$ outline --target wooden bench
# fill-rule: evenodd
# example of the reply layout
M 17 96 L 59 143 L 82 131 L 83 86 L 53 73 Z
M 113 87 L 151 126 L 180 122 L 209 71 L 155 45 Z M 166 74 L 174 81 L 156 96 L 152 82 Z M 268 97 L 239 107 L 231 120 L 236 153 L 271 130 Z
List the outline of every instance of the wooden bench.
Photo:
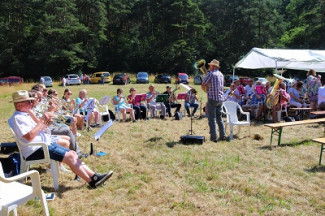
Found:
M 325 118 L 321 118 L 317 119 L 311 119 L 299 121 L 289 122 L 277 123 L 265 124 L 264 126 L 270 127 L 272 129 L 271 132 L 270 145 L 272 145 L 272 141 L 273 135 L 274 134 L 278 135 L 278 147 L 281 143 L 281 139 L 282 131 L 283 127 L 292 126 L 308 124 L 317 123 L 325 122 Z
M 312 139 L 312 140 L 321 144 L 321 148 L 319 161 L 319 165 L 321 165 L 322 155 L 322 153 L 325 149 L 324 145 L 325 143 L 325 138 L 315 138 L 317 139 Z
M 325 115 L 325 111 L 323 110 L 319 111 L 315 111 L 309 112 L 312 114 L 316 116 L 324 116 Z

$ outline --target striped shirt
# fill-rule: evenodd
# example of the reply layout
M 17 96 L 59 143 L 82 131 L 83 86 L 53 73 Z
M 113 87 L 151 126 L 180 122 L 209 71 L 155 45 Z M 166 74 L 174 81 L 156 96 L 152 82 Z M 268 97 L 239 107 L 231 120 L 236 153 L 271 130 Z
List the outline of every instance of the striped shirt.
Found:
M 203 84 L 206 84 L 208 89 L 207 93 L 208 99 L 211 99 L 220 102 L 224 101 L 224 77 L 222 73 L 218 70 L 214 70 L 210 72 L 209 72 L 205 79 L 204 78 Z

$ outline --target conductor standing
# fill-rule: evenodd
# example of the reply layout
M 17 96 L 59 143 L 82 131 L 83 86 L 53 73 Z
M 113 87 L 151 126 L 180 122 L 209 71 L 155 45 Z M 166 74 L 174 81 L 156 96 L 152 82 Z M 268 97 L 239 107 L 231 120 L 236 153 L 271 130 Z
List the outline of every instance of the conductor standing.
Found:
M 220 140 L 226 140 L 224 124 L 222 118 L 221 108 L 224 100 L 224 78 L 223 74 L 219 70 L 219 61 L 213 59 L 209 64 L 208 62 L 209 68 L 209 72 L 203 82 L 201 87 L 203 90 L 207 88 L 207 95 L 208 99 L 207 104 L 208 122 L 210 130 L 210 140 L 217 143 L 218 139 L 216 129 L 216 121 L 218 125 Z

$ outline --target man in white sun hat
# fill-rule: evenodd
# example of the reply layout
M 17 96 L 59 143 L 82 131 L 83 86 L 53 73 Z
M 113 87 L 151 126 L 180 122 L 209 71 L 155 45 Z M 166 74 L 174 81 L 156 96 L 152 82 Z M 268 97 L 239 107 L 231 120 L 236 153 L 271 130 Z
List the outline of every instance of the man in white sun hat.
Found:
M 52 142 L 50 137 L 43 131 L 52 123 L 53 113 L 45 112 L 39 122 L 35 123 L 29 114 L 32 108 L 32 103 L 35 99 L 29 96 L 28 92 L 23 89 L 12 94 L 13 103 L 16 111 L 8 121 L 9 125 L 15 133 L 21 144 L 21 152 L 26 160 L 35 160 L 44 158 L 43 147 L 35 146 L 29 144 L 42 142 L 48 144 L 49 154 L 51 159 L 67 164 L 75 174 L 79 176 L 87 182 L 93 188 L 95 188 L 103 183 L 111 177 L 113 173 L 113 170 L 105 174 L 99 174 L 92 171 L 80 160 L 75 152 L 60 146 L 57 144 Z

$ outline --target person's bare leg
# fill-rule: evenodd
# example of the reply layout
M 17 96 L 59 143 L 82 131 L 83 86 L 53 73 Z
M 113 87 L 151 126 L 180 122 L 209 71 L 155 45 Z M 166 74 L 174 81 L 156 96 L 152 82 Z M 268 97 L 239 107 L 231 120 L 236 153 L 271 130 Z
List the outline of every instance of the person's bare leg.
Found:
M 126 121 L 126 110 L 123 108 L 121 108 L 120 111 L 122 115 L 123 119 L 123 121 Z
M 71 127 L 70 127 L 73 134 L 76 135 L 77 129 L 77 118 L 76 117 L 72 117 L 72 120 Z
M 99 124 L 98 123 L 99 114 L 98 111 L 94 111 L 93 114 L 94 114 L 95 124 Z
M 89 167 L 85 168 L 80 159 L 78 159 L 78 157 L 76 153 L 72 151 L 70 151 L 65 154 L 65 156 L 62 162 L 68 165 L 73 172 L 81 178 L 85 180 L 85 181 L 89 183 L 91 180 L 91 178 L 94 174 L 95 173 L 88 168 Z
M 133 122 L 135 119 L 134 112 L 132 108 L 129 108 L 128 110 L 127 108 L 127 112 L 129 112 L 132 120 Z

